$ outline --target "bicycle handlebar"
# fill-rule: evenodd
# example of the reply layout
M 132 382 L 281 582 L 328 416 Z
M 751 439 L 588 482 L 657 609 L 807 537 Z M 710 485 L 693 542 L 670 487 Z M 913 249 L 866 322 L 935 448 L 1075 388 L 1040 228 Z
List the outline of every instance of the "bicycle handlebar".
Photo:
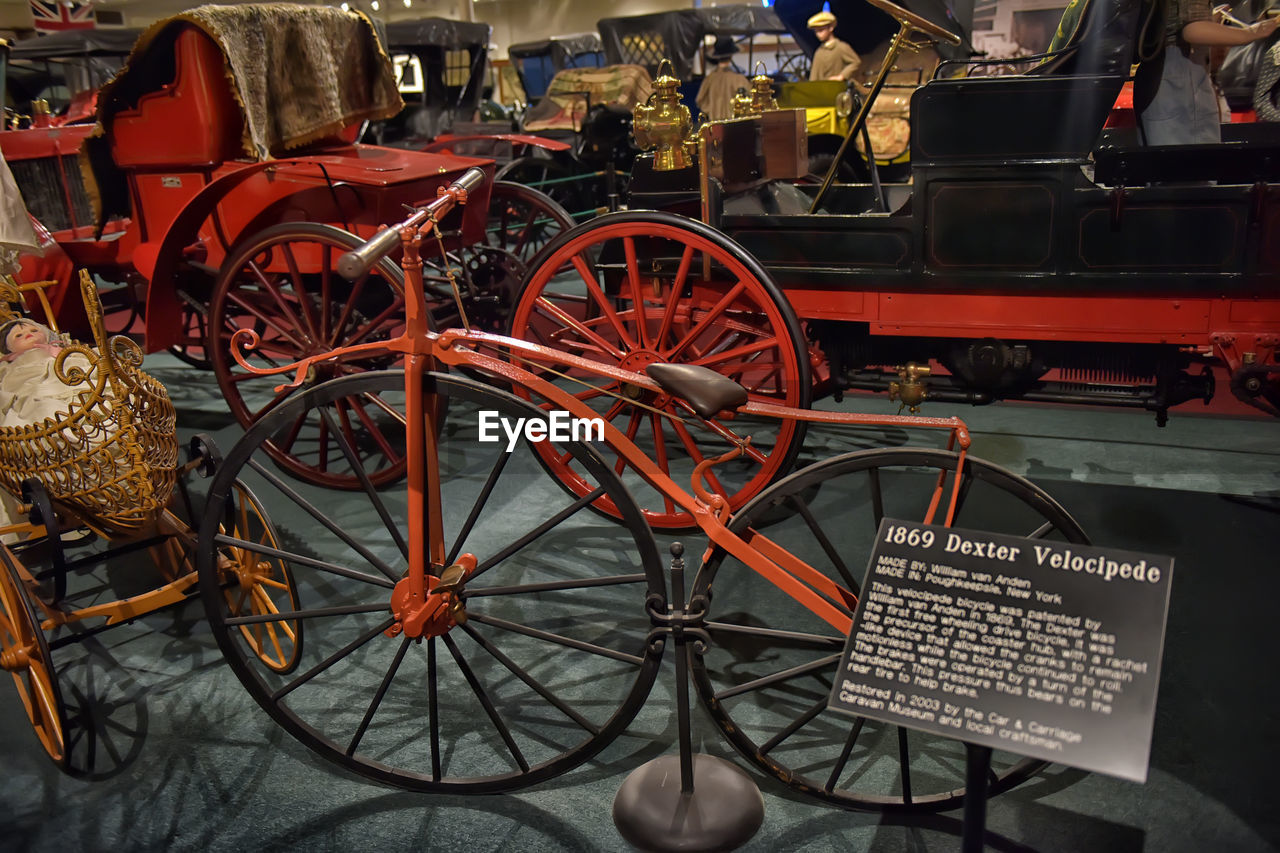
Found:
M 440 188 L 436 200 L 418 209 L 401 223 L 384 229 L 355 249 L 345 253 L 337 260 L 336 270 L 342 277 L 351 280 L 366 274 L 373 266 L 400 244 L 402 231 L 411 228 L 417 228 L 427 221 L 437 220 L 458 204 L 465 204 L 470 193 L 482 185 L 486 177 L 484 171 L 478 168 L 471 168 L 449 186 Z

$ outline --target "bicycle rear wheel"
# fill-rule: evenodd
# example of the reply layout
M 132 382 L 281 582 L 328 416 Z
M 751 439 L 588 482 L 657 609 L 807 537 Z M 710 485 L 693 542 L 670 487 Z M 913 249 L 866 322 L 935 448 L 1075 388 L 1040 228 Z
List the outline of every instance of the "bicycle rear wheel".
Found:
M 589 758 L 619 734 L 640 708 L 657 672 L 662 643 L 650 643 L 646 600 L 664 590 L 656 547 L 635 503 L 594 449 L 579 441 L 552 442 L 558 453 L 571 454 L 596 480 L 591 497 L 569 497 L 546 477 L 529 442 L 480 441 L 480 412 L 548 422 L 548 413 L 507 393 L 465 378 L 429 373 L 424 378 L 427 403 L 439 398 L 449 420 L 441 430 L 428 423 L 427 482 L 439 481 L 439 532 L 410 525 L 408 486 L 380 487 L 371 482 L 354 449 L 346 457 L 351 478 L 365 483 L 360 491 L 339 493 L 284 478 L 274 471 L 266 443 L 279 428 L 309 412 L 325 413 L 337 399 L 369 395 L 388 403 L 387 420 L 405 422 L 404 373 L 389 370 L 334 380 L 287 401 L 256 424 L 229 454 L 215 476 L 200 534 L 200 586 L 212 629 L 236 676 L 277 723 L 320 755 L 354 772 L 404 788 L 445 793 L 505 791 L 550 778 Z M 463 614 L 452 611 L 416 640 L 392 612 L 392 593 L 406 573 L 410 537 L 430 537 L 427 552 L 447 555 L 430 572 L 474 561 L 460 591 Z M 215 554 L 231 547 L 285 564 L 301 605 L 296 612 L 242 614 L 229 611 Z M 238 541 L 224 533 L 224 507 L 238 478 L 271 510 L 279 545 Z M 245 626 L 287 622 L 305 623 L 308 636 L 294 673 L 282 673 L 246 641 Z M 593 497 L 606 494 L 625 510 L 617 522 L 586 511 Z M 428 493 L 425 515 L 434 517 L 436 497 Z
M 712 646 L 692 662 L 696 688 L 719 728 L 746 758 L 790 787 L 836 805 L 857 809 L 936 811 L 956 806 L 965 794 L 965 747 L 957 741 L 830 711 L 826 705 L 847 638 L 754 571 L 717 548 L 698 570 L 691 595 L 705 603 Z M 735 516 L 729 528 L 742 537 L 755 531 L 782 546 L 855 596 L 883 517 L 923 521 L 941 473 L 946 475 L 947 495 L 954 480 L 958 454 L 932 449 L 875 449 L 842 455 L 804 468 L 767 489 Z M 1083 544 L 1088 539 L 1068 512 L 1036 485 L 997 466 L 969 457 L 965 459 L 955 526 Z M 1015 786 L 1042 767 L 1044 763 L 996 751 L 989 780 L 992 795 Z
M 807 408 L 811 401 L 811 365 L 807 343 L 794 311 L 765 269 L 737 244 L 702 223 L 665 213 L 633 211 L 606 215 L 558 236 L 538 257 L 524 283 L 511 316 L 510 335 L 597 362 L 642 373 L 650 363 L 700 364 L 735 380 L 747 390 L 750 401 Z M 806 422 L 722 412 L 712 419 L 713 430 L 703 429 L 677 398 L 572 370 L 563 386 L 620 430 L 681 486 L 687 489 L 694 466 L 749 436 L 752 443 L 743 456 L 714 468 L 709 485 L 736 509 L 790 469 L 802 446 Z M 619 454 L 615 466 L 643 506 L 648 524 L 662 528 L 693 528 L 694 519 L 667 495 L 652 487 Z M 572 492 L 584 493 L 570 461 L 544 456 L 548 469 Z M 614 510 L 603 500 L 595 507 L 606 514 Z

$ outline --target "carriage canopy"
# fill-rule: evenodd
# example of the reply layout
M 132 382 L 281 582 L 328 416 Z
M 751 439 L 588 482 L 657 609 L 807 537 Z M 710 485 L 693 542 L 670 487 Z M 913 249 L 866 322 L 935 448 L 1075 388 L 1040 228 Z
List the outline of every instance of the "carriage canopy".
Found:
M 468 114 L 476 109 L 481 99 L 487 66 L 487 52 L 491 30 L 487 23 L 457 21 L 439 18 L 425 18 L 412 21 L 388 23 L 385 27 L 388 52 L 393 55 L 402 94 L 420 96 L 411 100 L 426 105 Z
M 510 60 L 516 71 L 527 98 L 532 101 L 542 97 L 556 72 L 569 68 L 599 67 L 606 64 L 600 38 L 595 32 L 557 37 L 513 45 L 507 49 Z
M 0 95 L 7 95 L 13 102 L 5 101 L 20 113 L 29 113 L 31 102 L 39 97 L 49 101 L 53 113 L 58 114 L 78 95 L 95 91 L 109 80 L 119 69 L 142 31 L 138 29 L 115 29 L 111 30 L 72 30 L 15 42 L 12 46 L 6 84 L 0 82 Z
M 388 53 L 392 56 L 399 90 L 406 103 L 406 109 L 379 129 L 377 135 L 381 142 L 391 144 L 406 140 L 430 140 L 449 130 L 455 122 L 469 120 L 480 105 L 486 81 L 490 27 L 487 23 L 458 21 L 440 18 L 425 18 L 411 21 L 386 24 L 384 37 Z

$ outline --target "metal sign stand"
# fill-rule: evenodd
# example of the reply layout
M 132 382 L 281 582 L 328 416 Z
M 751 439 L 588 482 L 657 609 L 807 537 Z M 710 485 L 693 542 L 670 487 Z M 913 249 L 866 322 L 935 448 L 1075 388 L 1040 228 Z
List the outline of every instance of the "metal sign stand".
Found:
M 750 840 L 762 825 L 764 808 L 761 794 L 752 779 L 734 765 L 714 756 L 692 753 L 688 698 L 688 649 L 689 634 L 698 642 L 708 642 L 700 613 L 691 613 L 685 606 L 683 546 L 674 542 L 671 547 L 672 605 L 669 612 L 655 613 L 655 620 L 666 627 L 655 630 L 671 633 L 676 649 L 676 691 L 679 755 L 658 757 L 630 773 L 614 800 L 613 818 L 620 835 L 633 846 L 646 851 L 718 851 L 735 849 Z
M 963 808 L 962 853 L 982 853 L 984 845 L 987 799 L 987 782 L 993 750 L 989 747 L 966 742 L 966 791 Z

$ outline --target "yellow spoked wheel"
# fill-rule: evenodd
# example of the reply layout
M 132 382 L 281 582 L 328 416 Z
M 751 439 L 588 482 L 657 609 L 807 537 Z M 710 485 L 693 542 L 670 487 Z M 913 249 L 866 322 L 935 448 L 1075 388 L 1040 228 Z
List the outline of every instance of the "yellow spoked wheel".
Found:
M 60 768 L 67 767 L 67 752 L 64 734 L 66 727 L 65 713 L 48 644 L 34 610 L 19 580 L 13 556 L 7 548 L 0 548 L 4 564 L 0 574 L 0 667 L 11 674 L 33 729 L 43 748 Z
M 228 615 L 240 619 L 238 629 L 244 640 L 263 664 L 275 672 L 284 673 L 292 671 L 299 661 L 302 645 L 303 626 L 299 620 L 280 620 L 280 613 L 296 612 L 300 609 L 296 586 L 285 562 L 262 553 L 260 546 L 280 550 L 278 537 L 261 503 L 245 485 L 237 480 L 222 529 L 229 537 L 219 551 L 225 574 L 225 595 Z

